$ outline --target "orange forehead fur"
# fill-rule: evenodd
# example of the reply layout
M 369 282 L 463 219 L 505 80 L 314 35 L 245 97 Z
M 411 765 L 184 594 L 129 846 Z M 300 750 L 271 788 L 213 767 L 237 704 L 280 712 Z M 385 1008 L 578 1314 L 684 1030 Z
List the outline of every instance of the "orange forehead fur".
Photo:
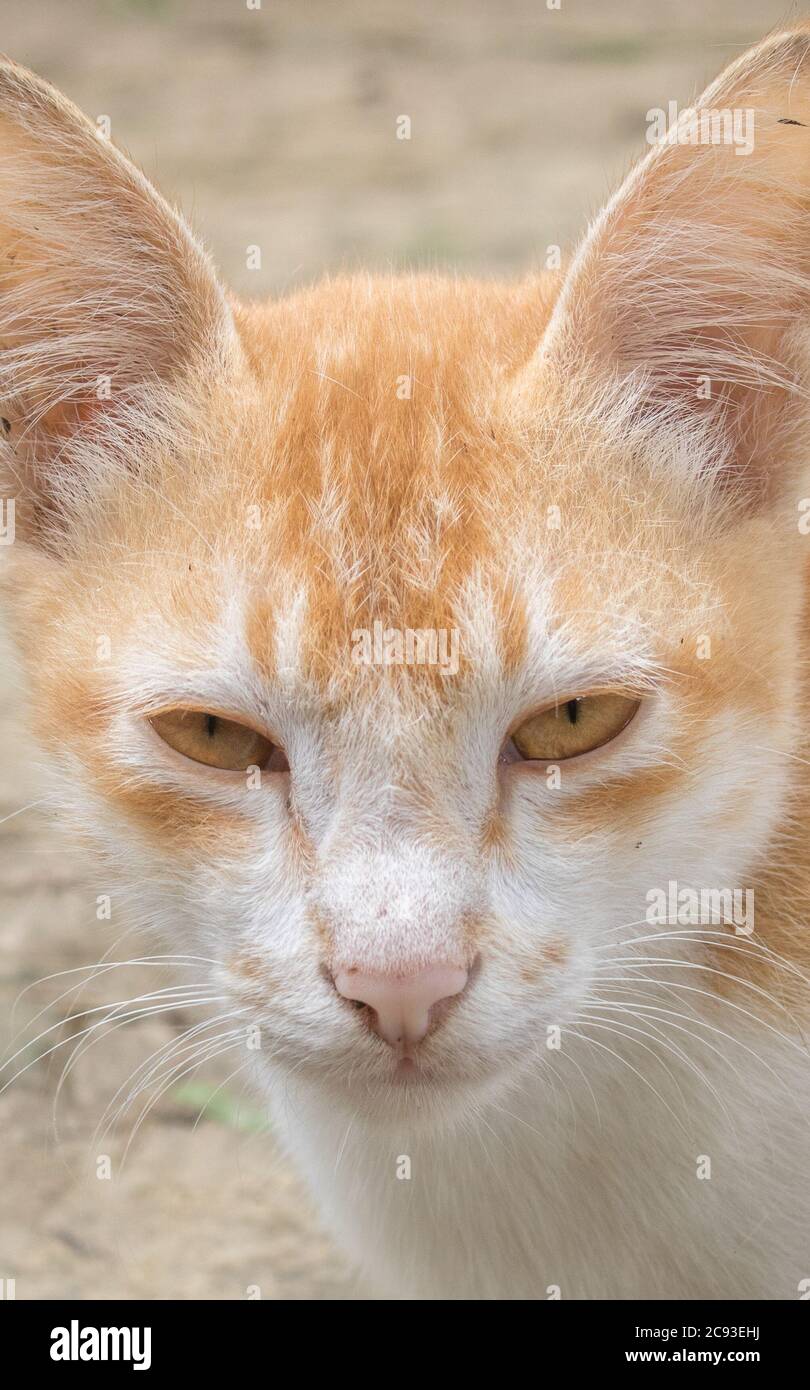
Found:
M 477 565 L 489 573 L 500 615 L 504 659 L 514 659 L 522 644 L 522 626 L 508 581 L 499 575 L 497 531 L 487 527 L 486 497 L 495 508 L 515 445 L 496 410 L 503 383 L 528 360 L 550 310 L 558 277 L 535 278 L 514 286 L 427 277 L 376 279 L 366 276 L 333 280 L 272 306 L 237 308 L 237 323 L 256 382 L 260 411 L 273 433 L 242 473 L 258 506 L 269 555 L 287 573 L 307 578 L 307 633 L 311 675 L 332 680 L 349 653 L 351 630 L 378 621 L 385 626 L 440 629 L 453 627 L 452 598 Z M 271 648 L 272 605 L 260 594 L 251 612 L 251 648 L 264 666 Z

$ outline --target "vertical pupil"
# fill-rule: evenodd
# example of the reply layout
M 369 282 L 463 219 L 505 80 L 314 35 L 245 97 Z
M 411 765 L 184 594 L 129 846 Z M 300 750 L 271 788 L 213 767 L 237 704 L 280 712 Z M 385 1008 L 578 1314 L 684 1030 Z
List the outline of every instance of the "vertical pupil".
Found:
M 218 721 L 217 717 L 208 713 L 205 717 L 205 726 L 206 732 L 209 738 L 213 738 L 216 732 Z
M 577 723 L 578 713 L 578 699 L 573 699 L 567 702 L 566 708 L 569 720 L 572 725 Z

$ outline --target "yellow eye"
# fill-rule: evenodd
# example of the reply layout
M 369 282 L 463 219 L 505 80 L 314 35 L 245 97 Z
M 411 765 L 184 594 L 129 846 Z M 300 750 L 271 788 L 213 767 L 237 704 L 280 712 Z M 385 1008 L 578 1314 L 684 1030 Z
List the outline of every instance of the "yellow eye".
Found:
M 287 767 L 286 760 L 282 752 L 265 736 L 242 724 L 205 711 L 182 709 L 174 709 L 151 716 L 150 722 L 157 733 L 170 747 L 195 762 L 226 770 L 242 771 L 251 766 L 263 767 L 269 764 L 276 771 Z
M 616 737 L 635 715 L 641 701 L 623 694 L 609 692 L 571 699 L 536 714 L 522 724 L 512 735 L 511 742 L 519 757 L 525 760 L 556 762 L 571 758 L 602 746 Z

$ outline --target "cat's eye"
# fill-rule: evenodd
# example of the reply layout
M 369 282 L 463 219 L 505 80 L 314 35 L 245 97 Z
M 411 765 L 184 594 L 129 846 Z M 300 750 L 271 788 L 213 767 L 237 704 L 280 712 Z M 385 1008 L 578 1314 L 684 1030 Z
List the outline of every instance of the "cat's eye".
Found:
M 575 698 L 559 703 L 531 716 L 513 732 L 506 751 L 506 761 L 516 760 L 555 762 L 575 757 L 598 748 L 612 741 L 627 725 L 637 712 L 640 701 L 622 693 L 604 692 Z
M 266 737 L 253 729 L 236 721 L 205 711 L 180 708 L 159 713 L 151 717 L 150 722 L 156 733 L 174 750 L 195 762 L 224 770 L 243 771 L 252 766 L 274 770 L 287 770 L 287 763 L 283 752 Z

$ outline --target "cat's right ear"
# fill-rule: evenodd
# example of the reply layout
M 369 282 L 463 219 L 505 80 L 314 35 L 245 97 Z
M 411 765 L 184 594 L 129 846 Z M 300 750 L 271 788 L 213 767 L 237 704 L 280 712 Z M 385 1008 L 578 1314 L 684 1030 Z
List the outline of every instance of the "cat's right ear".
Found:
M 184 222 L 141 173 L 76 107 L 43 80 L 7 60 L 0 62 L 0 466 L 4 495 L 14 497 L 17 531 L 28 540 L 52 539 L 104 456 L 125 453 L 127 433 L 135 433 L 170 388 L 191 372 L 214 377 L 229 370 L 239 351 L 228 305 L 207 257 Z
M 786 490 L 801 466 L 783 461 L 807 427 L 810 308 L 810 22 L 771 36 L 734 62 L 674 124 L 630 175 L 590 229 L 566 277 L 543 340 L 518 385 L 530 405 L 558 384 L 575 394 L 579 418 L 597 415 L 609 436 L 622 445 L 636 426 L 681 440 L 678 463 L 696 484 L 713 477 L 727 494 L 755 502 L 773 490 Z

